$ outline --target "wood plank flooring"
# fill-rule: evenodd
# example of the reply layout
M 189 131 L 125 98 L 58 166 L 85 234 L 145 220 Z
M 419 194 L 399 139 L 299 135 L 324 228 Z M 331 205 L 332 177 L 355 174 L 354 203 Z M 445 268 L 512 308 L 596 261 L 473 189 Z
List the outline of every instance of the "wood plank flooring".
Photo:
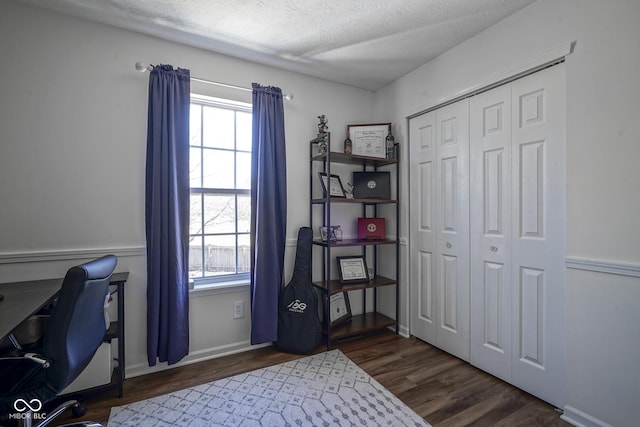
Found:
M 336 344 L 333 348 L 338 348 L 348 357 L 398 397 L 433 426 L 569 426 L 552 406 L 483 372 L 452 356 L 415 338 L 404 338 L 386 331 L 379 334 Z M 282 353 L 271 347 L 267 347 L 125 380 L 123 397 L 101 396 L 82 401 L 88 406 L 87 414 L 81 418 L 101 422 L 106 425 L 111 407 L 122 405 L 249 371 L 295 359 L 303 356 Z

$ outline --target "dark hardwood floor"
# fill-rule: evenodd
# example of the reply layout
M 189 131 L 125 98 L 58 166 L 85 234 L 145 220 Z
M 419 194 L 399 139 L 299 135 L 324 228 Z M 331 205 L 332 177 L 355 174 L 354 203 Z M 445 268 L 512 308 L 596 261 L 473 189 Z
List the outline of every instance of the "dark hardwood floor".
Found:
M 569 426 L 552 406 L 473 367 L 467 363 L 415 338 L 404 338 L 386 331 L 376 335 L 336 344 L 333 348 L 337 348 L 398 397 L 433 426 Z M 81 418 L 101 422 L 106 425 L 111 407 L 122 405 L 252 370 L 292 360 L 303 356 L 282 353 L 271 347 L 267 347 L 125 380 L 123 397 L 100 396 L 82 401 L 88 406 L 87 414 Z

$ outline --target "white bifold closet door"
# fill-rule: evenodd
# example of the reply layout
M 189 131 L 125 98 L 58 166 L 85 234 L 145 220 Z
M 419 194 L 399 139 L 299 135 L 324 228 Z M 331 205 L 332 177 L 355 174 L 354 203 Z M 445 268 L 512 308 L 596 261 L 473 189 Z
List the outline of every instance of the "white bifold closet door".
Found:
M 411 333 L 416 336 L 466 361 L 469 360 L 469 183 L 468 175 L 469 165 L 469 101 L 466 99 L 412 119 L 410 123 L 410 162 L 411 198 L 410 202 L 411 244 Z
M 470 133 L 474 143 L 470 150 L 471 161 L 470 170 L 470 202 L 475 212 L 470 218 L 470 240 L 471 260 L 470 265 L 471 301 L 471 363 L 506 381 L 511 381 L 512 333 L 512 282 L 511 278 L 512 226 L 512 182 L 511 85 L 507 84 L 473 97 L 471 101 Z
M 564 63 L 410 119 L 410 258 L 411 334 L 432 344 L 561 408 L 565 402 L 565 233 L 565 106 Z
M 565 99 L 564 66 L 560 64 L 473 97 L 470 106 L 470 149 L 471 207 L 470 225 L 471 263 L 471 363 L 480 368 L 558 406 L 565 404 L 565 253 Z

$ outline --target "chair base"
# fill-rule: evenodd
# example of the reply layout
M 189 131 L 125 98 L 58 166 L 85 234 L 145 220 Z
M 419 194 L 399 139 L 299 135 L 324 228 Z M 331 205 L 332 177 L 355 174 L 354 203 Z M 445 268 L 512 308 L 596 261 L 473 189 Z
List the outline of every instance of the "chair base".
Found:
M 27 416 L 20 420 L 19 427 L 44 427 L 50 424 L 57 417 L 68 409 L 72 409 L 73 415 L 78 417 L 84 415 L 87 409 L 76 400 L 70 400 L 61 404 L 51 412 L 47 414 L 46 418 L 42 420 L 33 420 L 30 412 L 26 414 Z M 76 422 L 68 424 L 60 425 L 57 427 L 103 427 L 102 424 L 89 421 L 84 421 L 80 422 Z

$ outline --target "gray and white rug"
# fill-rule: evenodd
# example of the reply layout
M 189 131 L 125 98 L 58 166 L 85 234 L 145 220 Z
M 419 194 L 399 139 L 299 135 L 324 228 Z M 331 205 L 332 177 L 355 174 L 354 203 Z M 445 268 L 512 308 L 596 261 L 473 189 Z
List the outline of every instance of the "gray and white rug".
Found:
M 207 426 L 363 426 L 430 426 L 424 420 L 338 350 L 323 353 L 276 365 L 127 405 L 112 408 L 107 427 L 130 426 L 142 427 Z

